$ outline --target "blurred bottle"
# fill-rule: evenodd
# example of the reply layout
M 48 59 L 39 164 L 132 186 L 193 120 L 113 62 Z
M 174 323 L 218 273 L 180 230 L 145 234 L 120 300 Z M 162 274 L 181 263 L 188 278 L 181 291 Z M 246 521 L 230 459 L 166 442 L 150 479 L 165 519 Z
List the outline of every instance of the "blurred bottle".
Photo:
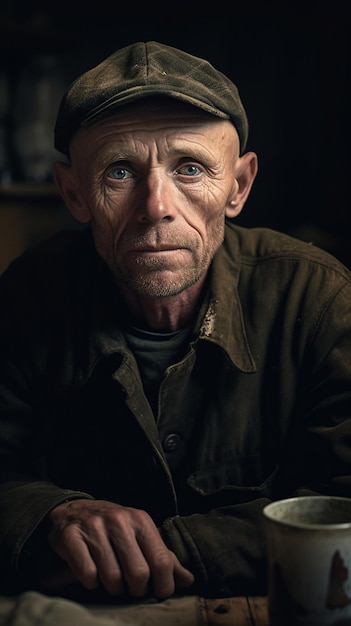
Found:
M 59 155 L 53 147 L 54 136 L 53 131 L 58 108 L 65 86 L 64 76 L 59 57 L 55 55 L 38 55 L 30 60 L 23 68 L 19 75 L 18 82 L 15 89 L 13 115 L 13 146 L 19 168 L 19 176 L 22 180 L 32 182 L 47 182 L 52 180 L 52 165 Z

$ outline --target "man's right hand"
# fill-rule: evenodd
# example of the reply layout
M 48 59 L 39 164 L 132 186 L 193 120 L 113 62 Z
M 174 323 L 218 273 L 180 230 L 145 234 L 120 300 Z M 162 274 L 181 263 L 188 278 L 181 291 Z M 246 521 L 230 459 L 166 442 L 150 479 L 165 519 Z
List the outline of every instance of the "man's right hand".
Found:
M 135 597 L 142 597 L 150 593 L 160 599 L 172 596 L 177 588 L 189 587 L 194 581 L 194 575 L 181 565 L 175 554 L 167 548 L 156 526 L 151 518 L 145 511 L 100 500 L 79 499 L 61 504 L 54 508 L 49 515 L 51 526 L 49 537 L 50 546 L 68 566 L 68 570 L 46 581 L 46 586 L 52 589 L 78 580 L 86 589 L 95 589 L 101 584 L 111 595 L 119 595 L 127 593 Z

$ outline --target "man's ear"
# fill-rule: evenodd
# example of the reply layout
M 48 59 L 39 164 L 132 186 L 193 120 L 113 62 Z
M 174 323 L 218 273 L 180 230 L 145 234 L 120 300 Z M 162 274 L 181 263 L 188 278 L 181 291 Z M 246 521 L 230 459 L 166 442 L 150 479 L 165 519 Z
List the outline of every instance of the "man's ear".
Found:
M 256 153 L 252 152 L 247 152 L 241 157 L 239 157 L 236 167 L 235 180 L 235 185 L 229 198 L 226 209 L 226 217 L 233 218 L 239 215 L 248 197 L 257 173 L 258 167 L 258 162 Z
M 84 202 L 82 200 L 78 192 L 76 180 L 74 176 L 70 165 L 62 162 L 55 162 L 53 166 L 53 173 L 55 182 L 68 209 L 78 222 L 85 223 L 90 221 L 90 213 Z

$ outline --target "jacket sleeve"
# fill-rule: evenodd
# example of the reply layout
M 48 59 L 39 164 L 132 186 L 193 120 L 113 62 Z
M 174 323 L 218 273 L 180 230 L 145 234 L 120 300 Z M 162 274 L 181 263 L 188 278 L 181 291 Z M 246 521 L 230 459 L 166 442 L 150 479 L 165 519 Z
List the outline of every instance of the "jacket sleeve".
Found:
M 42 480 L 31 467 L 30 459 L 32 451 L 30 433 L 35 426 L 38 410 L 37 402 L 33 398 L 39 398 L 43 395 L 32 390 L 35 385 L 36 373 L 40 367 L 41 351 L 35 330 L 42 324 L 40 313 L 41 304 L 40 299 L 34 309 L 36 273 L 25 270 L 16 281 L 16 272 L 11 268 L 1 276 L 0 285 L 0 578 L 6 586 L 11 587 L 11 578 L 17 579 L 24 546 L 50 510 L 60 503 L 71 499 L 90 498 L 89 494 L 57 487 L 48 480 Z M 16 261 L 12 266 L 16 270 Z
M 264 531 L 262 523 L 262 510 L 269 500 L 262 498 L 249 503 L 215 509 L 207 514 L 193 514 L 185 517 L 177 516 L 164 522 L 161 532 L 168 547 L 173 550 L 184 565 L 194 572 L 196 580 L 196 592 L 202 595 L 217 597 L 252 594 L 256 595 L 265 594 L 266 567 Z
M 50 567 L 50 559 L 51 551 L 45 550 L 46 542 L 45 536 L 37 531 L 40 525 L 51 509 L 63 502 L 79 498 L 92 499 L 89 494 L 57 487 L 48 481 L 10 481 L 0 485 L 0 577 L 5 583 L 7 589 L 20 588 L 22 577 L 24 582 L 26 565 L 27 561 L 30 569 L 29 575 L 33 585 L 36 577 L 36 570 L 41 577 L 45 569 Z M 32 536 L 39 542 L 31 544 Z

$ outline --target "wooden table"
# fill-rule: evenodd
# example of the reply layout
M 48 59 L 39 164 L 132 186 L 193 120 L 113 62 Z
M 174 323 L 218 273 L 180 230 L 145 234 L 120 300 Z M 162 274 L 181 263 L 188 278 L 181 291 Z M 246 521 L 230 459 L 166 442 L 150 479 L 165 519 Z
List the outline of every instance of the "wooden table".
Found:
M 199 599 L 200 605 L 203 604 L 202 619 L 200 623 L 206 626 L 269 626 L 269 622 L 267 610 L 267 602 L 266 598 L 260 597 L 235 597 L 237 598 L 219 599 L 214 600 L 204 599 Z
M 28 592 L 16 598 L 0 597 L 0 626 L 21 626 L 24 616 L 26 626 L 35 626 L 39 623 L 43 626 L 269 626 L 266 597 L 236 597 L 220 599 L 209 599 L 196 596 L 186 596 L 178 598 L 172 598 L 159 602 L 150 601 L 137 603 L 129 605 L 110 605 L 106 606 L 84 605 L 58 598 L 54 598 L 33 592 Z M 16 615 L 15 619 L 10 615 Z

